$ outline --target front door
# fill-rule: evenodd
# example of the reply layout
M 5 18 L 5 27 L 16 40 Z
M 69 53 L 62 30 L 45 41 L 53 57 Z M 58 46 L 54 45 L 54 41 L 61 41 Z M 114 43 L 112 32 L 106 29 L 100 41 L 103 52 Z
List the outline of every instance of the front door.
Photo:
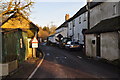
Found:
M 96 56 L 100 57 L 101 56 L 100 51 L 100 34 L 97 34 L 96 37 L 97 41 L 96 39 L 96 50 L 97 48 L 96 52 Z

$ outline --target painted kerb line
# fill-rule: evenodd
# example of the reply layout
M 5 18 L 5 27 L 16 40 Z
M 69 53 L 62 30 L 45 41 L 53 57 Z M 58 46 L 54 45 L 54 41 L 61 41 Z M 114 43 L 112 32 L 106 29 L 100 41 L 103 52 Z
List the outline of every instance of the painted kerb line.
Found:
M 27 80 L 30 80 L 37 70 L 41 65 L 44 59 L 45 55 L 43 52 L 43 57 L 40 62 L 32 73 L 28 78 Z

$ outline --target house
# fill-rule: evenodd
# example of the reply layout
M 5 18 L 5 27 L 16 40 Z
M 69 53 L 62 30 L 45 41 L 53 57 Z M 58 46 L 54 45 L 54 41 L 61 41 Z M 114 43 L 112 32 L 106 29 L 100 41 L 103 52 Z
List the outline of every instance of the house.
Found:
M 93 27 L 101 21 L 106 19 L 115 17 L 119 15 L 120 15 L 120 11 L 119 11 L 120 9 L 119 5 L 120 7 L 120 2 L 91 2 L 90 5 L 90 28 L 92 28 Z
M 65 17 L 65 22 L 59 26 L 56 30 L 56 36 L 62 35 L 60 36 L 65 37 L 69 36 L 68 35 L 68 31 L 67 33 L 68 29 L 67 31 L 68 27 L 67 29 L 68 25 L 69 14 L 66 14 Z
M 0 76 L 5 76 L 9 74 L 11 72 L 15 70 L 18 66 L 18 62 L 21 62 L 25 60 L 30 57 L 32 57 L 33 53 L 32 55 L 32 48 L 30 48 L 30 44 L 29 44 L 32 37 L 34 37 L 38 30 L 37 26 L 25 17 L 22 13 L 18 12 L 17 12 L 13 14 L 10 17 L 2 23 L 0 27 L 0 42 L 1 42 L 0 46 L 2 46 L 2 48 L 0 48 L 1 53 L 0 54 L 1 55 L 0 58 L 1 59 L 0 62 L 0 67 L 2 67 L 2 69 L 0 69 Z
M 39 30 L 37 26 L 33 23 L 21 13 L 19 12 L 17 12 L 15 13 L 9 17 L 6 21 L 3 22 L 1 28 L 3 29 L 7 29 L 7 30 L 11 29 L 15 29 L 19 28 L 23 30 L 21 31 L 26 31 L 27 33 L 27 34 L 25 37 L 23 34 L 23 38 L 24 37 L 22 41 L 26 40 L 27 38 L 28 40 L 24 42 L 26 45 L 26 54 L 25 59 L 30 58 L 28 57 L 32 57 L 32 47 L 31 49 L 29 42 L 30 44 L 31 39 L 35 36 L 36 33 L 37 35 L 38 30 Z
M 17 68 L 18 68 L 18 62 L 20 62 L 24 60 L 26 55 L 25 56 L 26 52 L 26 48 L 25 48 L 26 46 L 24 42 L 22 40 L 23 38 L 25 42 L 26 41 L 24 37 L 27 33 L 26 32 L 21 30 L 22 29 L 10 29 L 12 30 L 8 29 L 9 30 L 5 29 L 1 29 L 0 33 L 0 37 L 1 37 L 0 39 L 1 45 L 0 44 L 1 48 L 0 52 L 1 50 L 0 56 L 1 54 L 0 59 L 0 67 L 2 67 L 2 70 L 0 70 L 0 76 L 5 76 L 7 75 Z
M 55 34 L 54 34 L 52 35 L 51 35 L 47 38 L 48 44 L 56 44 L 57 43 Z
M 119 24 L 120 18 L 120 2 L 92 2 L 90 7 L 90 29 L 85 32 L 85 49 L 86 47 L 85 51 L 86 55 L 92 57 L 99 57 L 109 60 L 115 60 L 120 58 L 120 29 L 120 22 Z
M 10 28 L 14 29 L 19 28 L 23 30 L 27 31 L 28 35 L 28 37 L 34 37 L 36 31 L 37 32 L 39 30 L 37 26 L 33 23 L 26 17 L 21 13 L 19 12 L 17 12 L 15 13 L 8 18 L 8 19 L 3 22 L 1 28 L 5 28 L 3 29 L 7 28 L 11 29 Z
M 87 12 L 86 5 L 80 9 L 73 17 L 68 20 L 68 37 L 72 39 L 72 41 L 77 41 L 75 42 L 79 41 L 80 44 L 84 44 L 84 38 L 83 31 L 87 29 Z

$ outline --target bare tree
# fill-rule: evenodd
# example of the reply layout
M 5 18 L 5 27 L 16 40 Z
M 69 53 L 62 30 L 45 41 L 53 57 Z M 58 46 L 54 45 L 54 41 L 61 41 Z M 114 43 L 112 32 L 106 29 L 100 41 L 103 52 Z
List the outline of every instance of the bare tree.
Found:
M 18 11 L 26 15 L 27 17 L 29 15 L 30 9 L 34 2 L 30 0 L 1 0 L 0 2 L 2 5 L 2 12 L 0 8 L 0 17 L 6 15 L 11 15 L 9 14 L 14 13 Z M 1 7 L 1 6 L 0 5 L 0 7 Z

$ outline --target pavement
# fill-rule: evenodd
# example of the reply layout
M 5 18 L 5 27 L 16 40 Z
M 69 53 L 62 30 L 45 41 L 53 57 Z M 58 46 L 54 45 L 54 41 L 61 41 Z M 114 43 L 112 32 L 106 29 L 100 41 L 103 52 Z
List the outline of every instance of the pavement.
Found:
M 30 59 L 23 61 L 25 62 L 19 63 L 18 69 L 17 69 L 11 73 L 9 73 L 11 74 L 5 77 L 4 76 L 2 80 L 15 80 L 13 79 L 17 80 L 16 79 L 24 80 L 28 80 L 28 78 L 32 73 L 38 65 L 42 59 L 42 55 L 40 58 L 28 58 Z

